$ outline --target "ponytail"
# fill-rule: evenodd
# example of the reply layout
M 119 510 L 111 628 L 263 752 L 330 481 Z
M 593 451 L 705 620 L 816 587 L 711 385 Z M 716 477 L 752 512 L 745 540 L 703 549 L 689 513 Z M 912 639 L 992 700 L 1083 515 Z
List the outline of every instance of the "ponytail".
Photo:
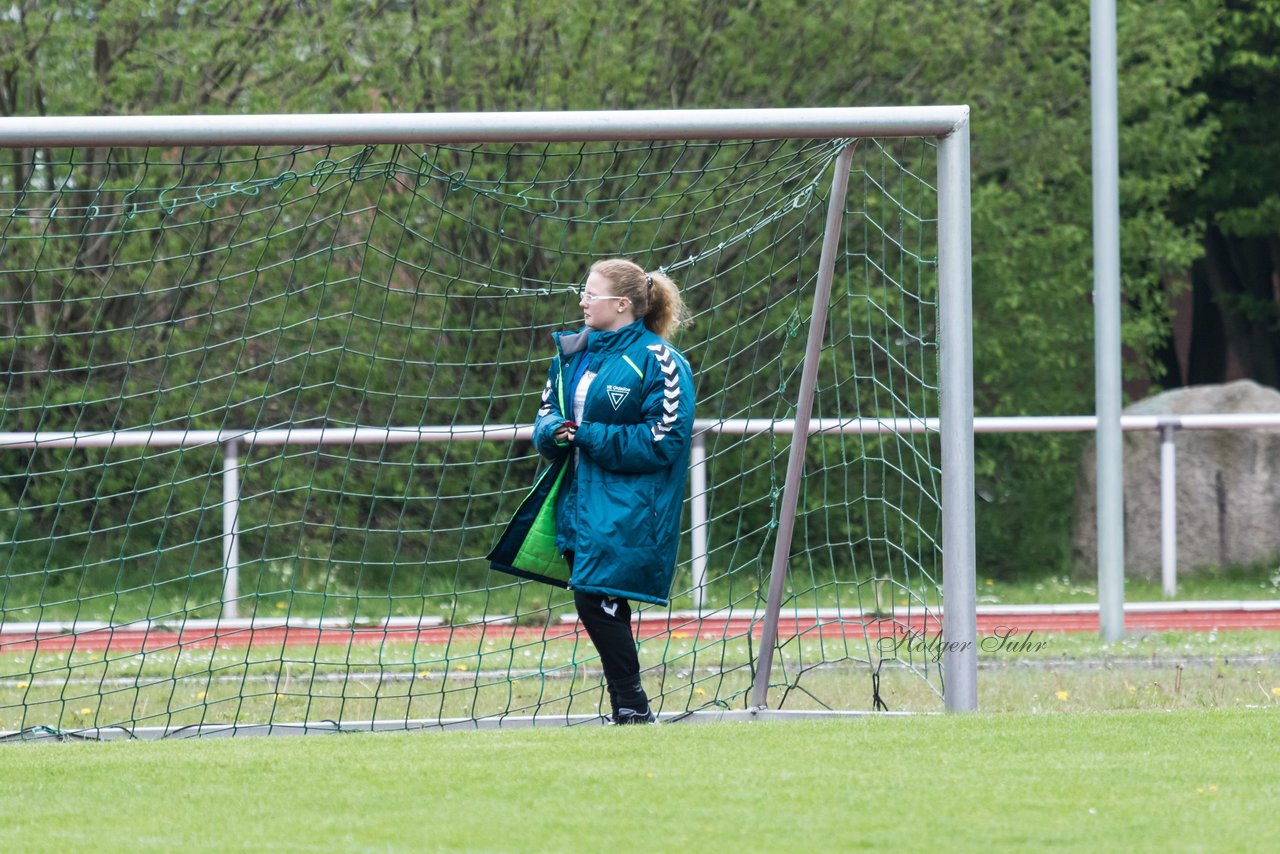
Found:
M 643 318 L 647 329 L 669 340 L 681 328 L 690 322 L 689 313 L 673 280 L 663 273 L 650 273 L 649 277 L 652 284 L 649 295 L 648 309 Z

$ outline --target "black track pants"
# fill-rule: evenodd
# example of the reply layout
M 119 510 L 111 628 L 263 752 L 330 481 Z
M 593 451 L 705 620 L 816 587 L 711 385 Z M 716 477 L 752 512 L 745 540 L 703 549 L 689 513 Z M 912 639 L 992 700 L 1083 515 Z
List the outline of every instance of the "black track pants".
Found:
M 575 591 L 574 602 L 579 617 L 601 659 L 614 713 L 620 708 L 628 708 L 641 713 L 648 711 L 648 700 L 641 684 L 639 660 L 631 626 L 631 607 L 625 599 L 601 596 Z

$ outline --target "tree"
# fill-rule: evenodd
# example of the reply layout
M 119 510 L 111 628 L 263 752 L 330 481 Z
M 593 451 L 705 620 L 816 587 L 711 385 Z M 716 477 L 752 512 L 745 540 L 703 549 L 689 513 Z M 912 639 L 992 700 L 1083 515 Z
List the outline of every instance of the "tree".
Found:
M 1203 254 L 1190 267 L 1192 334 L 1188 364 L 1179 365 L 1171 341 L 1165 349 L 1164 385 L 1198 384 L 1220 382 L 1227 378 L 1228 356 L 1233 356 L 1244 376 L 1280 388 L 1280 150 L 1269 105 L 1280 102 L 1280 59 L 1273 50 L 1280 37 L 1280 3 L 1275 0 L 1227 0 L 1221 3 L 1205 44 L 1213 49 L 1209 63 L 1194 85 L 1202 106 L 1193 121 L 1214 130 L 1204 177 L 1180 196 L 1180 219 L 1199 231 Z
M 428 4 L 374 0 L 189 3 L 178 0 L 123 0 L 111 3 L 19 4 L 0 21 L 0 112 L 7 115 L 226 112 L 432 111 L 968 103 L 973 107 L 973 212 L 977 405 L 979 414 L 1070 413 L 1092 409 L 1092 340 L 1087 7 L 1004 0 L 902 4 L 896 0 L 668 0 L 587 4 L 561 0 L 482 0 Z M 1170 197 L 1195 186 L 1212 126 L 1195 120 L 1206 96 L 1190 91 L 1208 59 L 1204 34 L 1214 9 L 1208 0 L 1160 0 L 1120 12 L 1120 42 L 1124 288 L 1127 299 L 1126 344 L 1141 358 L 1133 370 L 1145 373 L 1169 325 L 1161 278 L 1188 265 L 1198 250 L 1192 223 L 1169 216 Z M 979 442 L 980 487 L 990 503 L 980 511 L 980 560 L 988 571 L 1014 572 L 1029 564 L 1065 562 L 1075 440 L 1014 437 Z M 28 299 L 30 289 L 63 287 L 17 274 L 5 278 L 5 327 L 52 344 L 55 332 L 82 331 L 94 318 L 48 314 L 57 299 Z M 6 166 L 8 187 L 22 186 L 50 154 L 22 151 Z M 68 269 L 103 269 L 110 246 L 89 241 L 74 246 Z M 121 311 L 181 314 L 181 300 L 199 298 L 176 290 Z M 40 370 L 24 360 L 56 357 L 35 347 L 3 354 L 23 377 Z M 330 376 L 365 367 L 333 355 L 315 358 L 315 370 Z M 461 363 L 468 357 L 467 341 L 441 340 L 441 358 Z M 200 233 L 203 247 L 215 246 L 228 235 L 212 222 Z M 100 165 L 82 183 L 96 187 L 113 178 Z M 87 233 L 86 222 L 70 218 L 57 225 L 72 234 Z M 289 311 L 306 315 L 305 296 L 289 297 Z M 198 410 L 214 424 L 222 417 L 210 404 Z M 213 257 L 196 246 L 182 252 L 200 260 Z M 215 173 L 194 170 L 192 181 L 216 180 Z M 100 153 L 84 153 L 83 162 L 107 163 Z M 359 402 L 328 404 L 356 414 Z

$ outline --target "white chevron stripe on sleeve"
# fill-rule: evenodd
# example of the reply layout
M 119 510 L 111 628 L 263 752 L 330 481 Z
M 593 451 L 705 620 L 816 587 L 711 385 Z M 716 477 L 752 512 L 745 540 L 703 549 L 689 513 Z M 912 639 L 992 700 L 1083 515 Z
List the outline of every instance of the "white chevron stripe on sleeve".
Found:
M 654 353 L 663 374 L 663 413 L 659 422 L 653 425 L 651 432 L 654 442 L 660 441 L 672 430 L 679 419 L 678 415 L 681 390 L 676 361 L 668 348 L 662 345 L 650 345 L 647 349 Z
M 541 401 L 542 405 L 538 411 L 538 416 L 541 417 L 550 413 L 551 409 L 550 399 L 552 388 L 551 380 L 548 380 L 541 395 Z

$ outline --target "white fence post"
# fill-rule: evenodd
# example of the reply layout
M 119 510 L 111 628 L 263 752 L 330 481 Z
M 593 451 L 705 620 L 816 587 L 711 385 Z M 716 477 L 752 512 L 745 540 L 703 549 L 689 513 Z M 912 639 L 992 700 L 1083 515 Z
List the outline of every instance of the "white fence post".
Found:
M 1176 456 L 1175 435 L 1178 425 L 1174 419 L 1160 422 L 1161 512 L 1161 557 L 1163 594 L 1167 599 L 1176 596 L 1177 588 L 1176 572 L 1177 562 Z
M 223 443 L 223 537 L 224 579 L 221 616 L 225 619 L 235 619 L 238 615 L 238 561 L 239 465 L 238 461 L 239 441 L 233 438 Z
M 707 539 L 708 507 L 705 432 L 695 432 L 692 441 L 690 469 L 691 513 L 691 552 L 692 592 L 694 608 L 700 611 L 704 608 L 707 561 Z

